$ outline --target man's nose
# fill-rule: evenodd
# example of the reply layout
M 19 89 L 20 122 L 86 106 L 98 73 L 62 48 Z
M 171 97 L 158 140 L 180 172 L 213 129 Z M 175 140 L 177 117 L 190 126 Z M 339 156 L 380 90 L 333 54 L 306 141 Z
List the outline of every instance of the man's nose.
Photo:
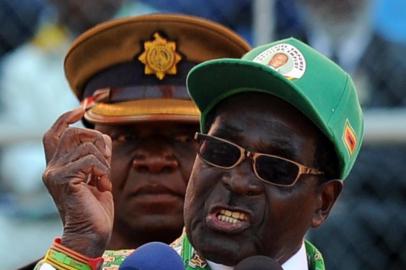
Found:
M 222 180 L 226 188 L 235 193 L 248 196 L 253 196 L 261 194 L 263 191 L 263 186 L 261 182 L 257 179 L 252 169 L 251 160 L 247 159 L 242 162 L 242 163 L 226 172 L 225 173 L 222 178 Z
M 135 151 L 134 156 L 132 163 L 134 169 L 139 172 L 146 172 L 155 173 L 170 172 L 174 171 L 179 165 L 179 163 L 173 152 L 169 149 L 165 148 L 155 149 L 151 150 L 143 149 L 139 149 Z

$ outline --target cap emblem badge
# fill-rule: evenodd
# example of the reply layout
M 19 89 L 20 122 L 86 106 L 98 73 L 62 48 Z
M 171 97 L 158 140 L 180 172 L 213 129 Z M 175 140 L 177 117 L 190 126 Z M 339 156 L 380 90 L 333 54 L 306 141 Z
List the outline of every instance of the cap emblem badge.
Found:
M 285 77 L 290 80 L 294 79 L 298 79 L 302 77 L 306 69 L 306 62 L 304 57 L 302 53 L 295 47 L 289 44 L 283 43 L 271 47 L 267 49 L 255 57 L 253 61 L 270 67 Z
M 352 155 L 353 154 L 355 149 L 356 149 L 357 144 L 357 140 L 356 135 L 350 123 L 347 118 L 345 124 L 343 138 L 344 143 L 350 155 Z
M 154 74 L 160 81 L 168 74 L 172 75 L 176 75 L 177 71 L 176 64 L 181 60 L 181 56 L 176 52 L 176 43 L 172 41 L 168 41 L 160 36 L 159 33 L 154 33 L 154 41 L 148 41 L 144 42 L 144 52 L 137 58 L 145 65 L 144 74 L 149 75 Z

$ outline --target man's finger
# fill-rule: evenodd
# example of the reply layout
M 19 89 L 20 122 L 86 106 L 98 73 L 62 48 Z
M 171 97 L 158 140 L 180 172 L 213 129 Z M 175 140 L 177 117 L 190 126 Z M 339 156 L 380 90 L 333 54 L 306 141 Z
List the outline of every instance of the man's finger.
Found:
M 54 155 L 64 154 L 69 152 L 76 151 L 77 147 L 83 144 L 88 143 L 92 143 L 107 159 L 108 153 L 105 151 L 108 151 L 105 140 L 102 133 L 96 130 L 79 128 L 74 127 L 70 127 L 65 131 L 61 137 L 58 142 L 58 150 L 57 148 L 58 153 Z
M 47 164 L 51 160 L 56 150 L 58 143 L 59 139 L 67 128 L 72 124 L 80 120 L 83 116 L 85 111 L 80 107 L 72 111 L 67 112 L 60 116 L 50 129 L 46 132 L 43 138 L 43 142 L 46 159 Z
M 109 163 L 111 163 L 112 151 L 112 142 L 111 137 L 105 134 L 103 134 L 103 137 L 105 144 L 106 149 L 105 156 L 107 159 Z
M 55 157 L 52 164 L 54 166 L 65 166 L 68 164 L 80 159 L 85 156 L 89 155 L 90 154 L 95 156 L 99 161 L 105 165 L 105 166 L 110 167 L 110 161 L 106 156 L 106 154 L 101 152 L 93 143 L 87 142 L 76 147 L 74 151 L 67 152 L 63 154 L 56 159 Z M 59 156 L 59 151 L 58 154 Z
M 59 138 L 63 133 L 69 126 L 69 125 L 74 123 L 80 120 L 83 116 L 85 112 L 85 111 L 81 106 L 71 111 L 65 113 L 60 116 L 53 125 L 48 132 L 50 132 L 55 136 L 53 137 Z
M 102 175 L 104 176 L 98 177 L 96 179 L 97 181 L 95 185 L 100 192 L 111 191 L 112 191 L 112 184 L 108 176 L 106 175 Z
M 60 167 L 50 174 L 48 173 L 45 177 L 45 182 L 49 185 L 58 185 L 71 183 L 74 184 L 78 184 L 84 182 L 96 186 L 97 183 L 90 181 L 88 176 L 90 175 L 90 180 L 94 177 L 100 177 L 104 176 L 109 177 L 110 172 L 110 168 L 104 164 L 97 158 L 93 154 L 89 154 L 85 156 L 64 166 Z

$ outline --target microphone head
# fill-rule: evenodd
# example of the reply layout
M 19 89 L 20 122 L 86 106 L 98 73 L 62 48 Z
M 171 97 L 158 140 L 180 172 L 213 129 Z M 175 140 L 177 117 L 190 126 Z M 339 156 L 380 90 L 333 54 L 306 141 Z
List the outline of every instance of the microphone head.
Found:
M 125 259 L 119 268 L 121 270 L 165 270 L 169 269 L 178 270 L 184 270 L 183 262 L 180 256 L 176 252 L 176 251 L 166 244 L 159 242 L 150 242 L 139 247 Z
M 283 269 L 280 264 L 273 259 L 269 257 L 265 256 L 252 256 L 246 258 L 238 263 L 234 269 L 235 270 L 283 270 Z

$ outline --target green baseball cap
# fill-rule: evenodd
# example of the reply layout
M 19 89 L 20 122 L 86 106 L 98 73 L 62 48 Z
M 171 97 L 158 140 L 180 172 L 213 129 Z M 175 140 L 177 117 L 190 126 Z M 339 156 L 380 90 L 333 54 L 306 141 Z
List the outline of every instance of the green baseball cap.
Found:
M 217 59 L 204 62 L 192 68 L 187 77 L 187 85 L 189 93 L 201 112 L 201 130 L 205 133 L 206 117 L 219 102 L 233 95 L 244 92 L 264 92 L 278 97 L 291 104 L 309 118 L 334 144 L 340 164 L 340 178 L 345 179 L 353 166 L 360 149 L 363 138 L 363 114 L 359 103 L 356 89 L 350 76 L 337 65 L 319 52 L 302 42 L 294 38 L 289 38 L 255 48 L 246 54 L 240 59 Z

